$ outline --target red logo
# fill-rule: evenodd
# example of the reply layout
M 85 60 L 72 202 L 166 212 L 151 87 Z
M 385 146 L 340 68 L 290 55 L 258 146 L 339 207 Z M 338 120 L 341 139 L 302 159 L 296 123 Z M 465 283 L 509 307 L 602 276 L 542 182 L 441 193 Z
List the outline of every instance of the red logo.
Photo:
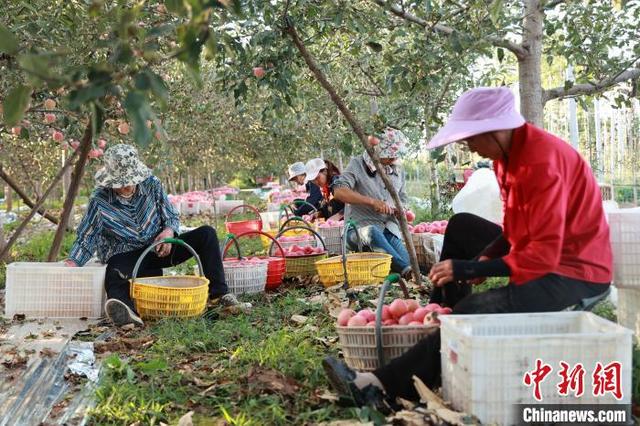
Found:
M 534 385 L 534 398 L 538 401 L 542 401 L 542 397 L 540 389 L 540 383 L 550 374 L 552 370 L 551 366 L 543 363 L 541 359 L 536 359 L 536 367 L 534 371 L 530 372 L 526 372 L 523 379 L 525 385 L 529 386 Z

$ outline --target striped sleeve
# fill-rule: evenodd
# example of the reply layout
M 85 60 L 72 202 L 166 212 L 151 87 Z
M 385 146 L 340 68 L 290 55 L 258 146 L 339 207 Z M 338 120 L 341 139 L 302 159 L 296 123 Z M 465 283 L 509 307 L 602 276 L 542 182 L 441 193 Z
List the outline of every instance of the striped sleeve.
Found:
M 70 251 L 68 258 L 72 260 L 79 266 L 83 266 L 92 256 L 96 250 L 99 237 L 102 225 L 98 207 L 98 200 L 93 196 L 90 201 L 86 212 L 77 230 L 77 237 Z
M 153 193 L 157 201 L 160 216 L 164 227 L 168 227 L 172 229 L 177 236 L 179 234 L 180 224 L 179 216 L 176 210 L 169 200 L 167 195 L 163 189 L 160 180 L 154 176 L 151 181 Z

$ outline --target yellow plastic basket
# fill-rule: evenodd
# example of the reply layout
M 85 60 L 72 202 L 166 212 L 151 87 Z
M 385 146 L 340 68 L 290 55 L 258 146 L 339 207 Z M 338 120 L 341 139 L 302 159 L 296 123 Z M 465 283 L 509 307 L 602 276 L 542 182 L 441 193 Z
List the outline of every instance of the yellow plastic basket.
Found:
M 305 256 L 285 257 L 286 268 L 285 277 L 308 276 L 312 276 L 316 274 L 316 262 L 322 259 L 326 259 L 328 256 L 327 252 L 326 253 L 318 254 Z
M 205 310 L 208 297 L 208 290 L 209 280 L 202 276 L 165 276 L 138 278 L 137 274 L 143 258 L 159 244 L 164 243 L 180 244 L 187 248 L 194 256 L 202 274 L 202 266 L 198 255 L 189 245 L 178 239 L 168 238 L 153 244 L 142 253 L 135 265 L 131 280 L 130 293 L 135 305 L 136 310 L 142 319 L 148 319 L 170 317 L 192 317 L 200 315 Z
M 391 266 L 392 255 L 383 253 L 352 253 L 346 255 L 346 271 L 348 279 L 349 287 L 363 285 L 376 284 L 380 284 L 389 273 Z M 316 267 L 322 283 L 325 287 L 330 287 L 336 285 L 345 280 L 345 275 L 342 256 L 335 256 L 324 260 L 320 260 L 316 262 Z

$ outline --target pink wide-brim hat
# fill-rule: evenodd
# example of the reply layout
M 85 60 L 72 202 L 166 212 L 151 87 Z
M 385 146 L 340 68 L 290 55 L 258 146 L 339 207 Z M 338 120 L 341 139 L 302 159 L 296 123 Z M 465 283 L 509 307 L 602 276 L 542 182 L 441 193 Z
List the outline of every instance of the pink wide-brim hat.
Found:
M 431 140 L 427 145 L 427 149 L 433 149 L 464 140 L 472 136 L 492 131 L 512 129 L 522 126 L 526 121 L 515 108 L 514 94 L 506 87 L 491 88 L 485 87 L 479 87 L 468 91 L 462 94 L 455 104 L 453 110 L 446 123 Z

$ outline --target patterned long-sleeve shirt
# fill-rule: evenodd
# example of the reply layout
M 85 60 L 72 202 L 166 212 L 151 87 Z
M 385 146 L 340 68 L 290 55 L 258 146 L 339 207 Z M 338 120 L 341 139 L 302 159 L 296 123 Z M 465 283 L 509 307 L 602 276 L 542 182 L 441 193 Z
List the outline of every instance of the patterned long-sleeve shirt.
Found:
M 178 214 L 171 204 L 158 178 L 151 176 L 139 184 L 132 198 L 126 201 L 119 198 L 113 189 L 105 188 L 99 188 L 94 191 L 88 205 L 87 211 L 80 224 L 77 231 L 77 238 L 68 257 L 82 267 L 96 251 L 100 261 L 105 263 L 114 255 L 139 249 L 150 245 L 162 230 L 168 227 L 178 234 L 180 225 Z
M 393 205 L 393 200 L 390 194 L 386 189 L 379 174 L 369 170 L 361 155 L 352 159 L 345 170 L 332 185 L 332 190 L 342 187 L 350 189 L 361 194 Z M 382 229 L 386 229 L 402 240 L 398 219 L 391 215 L 384 215 L 377 212 L 372 207 L 356 204 L 347 204 L 345 210 L 345 220 L 353 219 L 359 227 L 374 225 Z M 389 175 L 389 179 L 398 193 L 402 203 L 406 204 L 408 200 L 405 190 L 405 179 L 404 174 L 400 166 L 393 166 L 394 173 Z

